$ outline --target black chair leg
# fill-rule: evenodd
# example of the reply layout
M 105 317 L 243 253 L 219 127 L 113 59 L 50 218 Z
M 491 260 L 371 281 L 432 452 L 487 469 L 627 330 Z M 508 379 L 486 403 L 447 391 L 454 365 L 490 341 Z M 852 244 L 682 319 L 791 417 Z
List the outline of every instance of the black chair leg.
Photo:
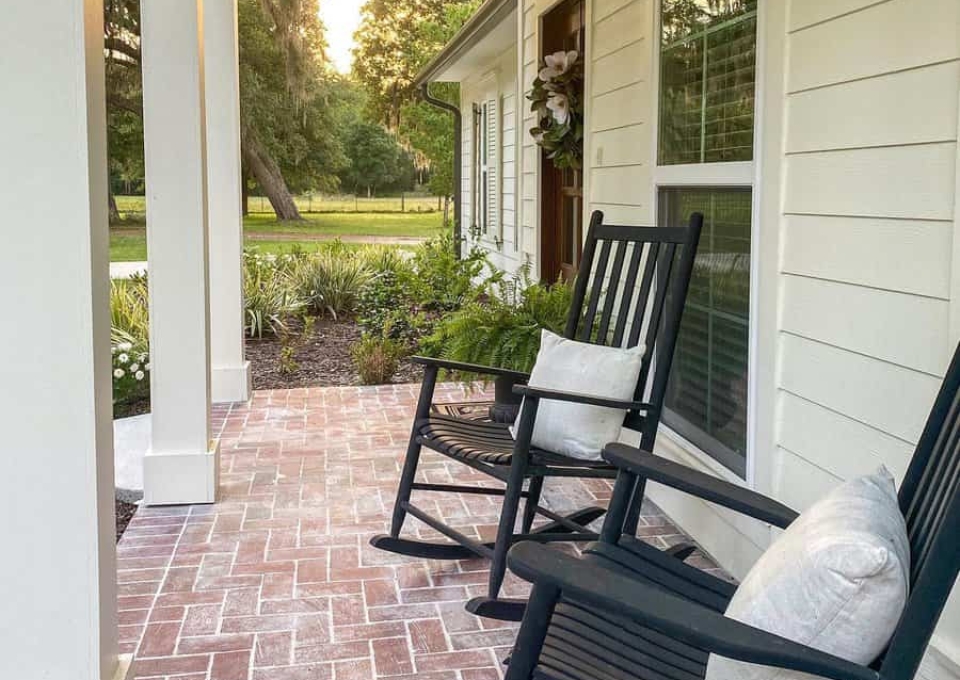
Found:
M 635 537 L 637 530 L 641 513 L 641 508 L 645 493 L 645 478 L 639 478 L 635 484 L 629 508 L 623 527 L 623 534 Z
M 416 439 L 416 435 L 412 435 L 408 447 L 404 462 L 403 468 L 391 519 L 390 536 L 394 538 L 398 538 L 407 513 L 404 504 L 409 502 L 412 492 L 412 486 L 415 480 L 421 448 Z
M 494 550 L 490 570 L 488 586 L 488 596 L 492 599 L 496 599 L 505 576 L 507 553 L 511 546 L 523 487 L 524 475 L 526 465 L 514 460 L 511 468 L 502 506 Z
M 524 507 L 521 532 L 525 534 L 531 531 L 533 522 L 536 516 L 536 508 L 541 496 L 544 481 L 544 477 L 537 476 L 530 479 L 528 490 L 528 495 Z
M 533 588 L 513 650 L 504 680 L 529 680 L 537 664 L 555 606 L 560 594 L 560 590 L 552 586 L 538 583 Z
M 398 537 L 407 513 L 404 506 L 410 499 L 418 465 L 421 448 L 418 438 L 418 421 L 428 417 L 436 384 L 438 372 L 437 368 L 428 366 L 425 370 L 412 430 L 405 458 L 391 521 L 390 536 L 394 538 Z

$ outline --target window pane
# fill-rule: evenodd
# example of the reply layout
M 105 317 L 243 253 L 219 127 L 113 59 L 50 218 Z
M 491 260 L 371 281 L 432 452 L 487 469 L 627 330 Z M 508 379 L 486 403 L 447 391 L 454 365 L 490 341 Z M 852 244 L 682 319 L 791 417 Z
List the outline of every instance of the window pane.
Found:
M 662 0 L 659 150 L 659 163 L 663 165 L 708 162 L 748 161 L 752 159 L 754 95 L 755 86 L 756 0 Z
M 729 468 L 741 475 L 745 472 L 750 248 L 751 189 L 669 188 L 660 191 L 660 220 L 662 225 L 686 224 L 691 212 L 700 211 L 706 216 L 674 358 L 665 405 L 664 422 Z

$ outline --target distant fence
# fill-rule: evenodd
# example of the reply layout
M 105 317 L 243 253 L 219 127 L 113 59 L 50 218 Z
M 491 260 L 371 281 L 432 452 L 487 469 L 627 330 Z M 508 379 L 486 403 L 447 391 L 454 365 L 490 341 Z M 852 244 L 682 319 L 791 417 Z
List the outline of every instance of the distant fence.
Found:
M 368 197 L 349 194 L 309 194 L 297 196 L 293 199 L 301 213 L 399 213 L 403 212 L 426 213 L 438 211 L 443 208 L 437 197 L 419 193 L 412 193 L 386 197 Z M 145 196 L 116 196 L 117 208 L 124 217 L 129 218 L 145 215 Z M 251 195 L 248 200 L 249 214 L 273 214 L 273 210 L 268 199 L 264 196 L 255 196 Z

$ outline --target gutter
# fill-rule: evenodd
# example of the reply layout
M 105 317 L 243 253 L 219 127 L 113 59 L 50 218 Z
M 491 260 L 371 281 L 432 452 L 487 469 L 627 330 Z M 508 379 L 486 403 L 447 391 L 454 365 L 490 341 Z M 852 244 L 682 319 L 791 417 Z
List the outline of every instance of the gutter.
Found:
M 456 256 L 459 260 L 462 255 L 462 214 L 461 210 L 462 194 L 462 115 L 459 107 L 440 99 L 433 97 L 429 92 L 429 82 L 421 82 L 420 87 L 421 95 L 424 101 L 440 109 L 448 112 L 452 115 L 454 128 L 453 171 L 453 203 L 454 245 Z
M 413 83 L 415 87 L 420 87 L 434 79 L 435 75 L 439 73 L 476 44 L 491 30 L 495 27 L 517 8 L 517 0 L 486 0 L 438 54 L 425 65 L 416 75 Z

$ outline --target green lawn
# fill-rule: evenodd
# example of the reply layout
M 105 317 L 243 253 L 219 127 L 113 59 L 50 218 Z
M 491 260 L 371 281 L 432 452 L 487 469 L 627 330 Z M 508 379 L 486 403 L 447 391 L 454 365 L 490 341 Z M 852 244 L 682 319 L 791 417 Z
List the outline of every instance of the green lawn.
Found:
M 327 235 L 332 237 L 352 235 L 361 236 L 410 237 L 428 237 L 436 234 L 442 225 L 442 214 L 437 212 L 427 213 L 310 213 L 304 215 L 304 223 L 279 222 L 273 214 L 250 214 L 244 220 L 245 232 L 288 234 L 298 234 L 305 233 Z
M 262 252 L 282 253 L 297 248 L 309 250 L 317 247 L 318 239 L 355 236 L 406 237 L 425 238 L 438 234 L 441 227 L 442 215 L 435 213 L 314 213 L 305 215 L 305 223 L 286 223 L 277 221 L 273 215 L 259 214 L 250 215 L 244 219 L 245 244 L 249 246 L 256 246 Z M 140 261 L 146 259 L 145 228 L 133 222 L 111 230 L 111 261 Z M 305 235 L 306 239 L 296 239 L 296 235 Z M 277 236 L 277 240 L 271 240 L 270 236 Z M 255 240 L 249 236 L 259 236 Z
M 348 194 L 306 195 L 295 196 L 294 200 L 300 211 L 306 213 L 348 212 L 353 213 L 396 212 L 418 212 L 439 211 L 442 207 L 437 197 L 418 193 L 409 193 L 402 198 L 398 195 L 394 196 L 379 196 L 370 198 Z M 141 196 L 129 196 L 117 195 L 116 200 L 120 213 L 143 213 L 145 209 L 145 198 Z M 272 209 L 266 197 L 250 196 L 248 203 L 249 212 L 253 213 L 272 214 Z

